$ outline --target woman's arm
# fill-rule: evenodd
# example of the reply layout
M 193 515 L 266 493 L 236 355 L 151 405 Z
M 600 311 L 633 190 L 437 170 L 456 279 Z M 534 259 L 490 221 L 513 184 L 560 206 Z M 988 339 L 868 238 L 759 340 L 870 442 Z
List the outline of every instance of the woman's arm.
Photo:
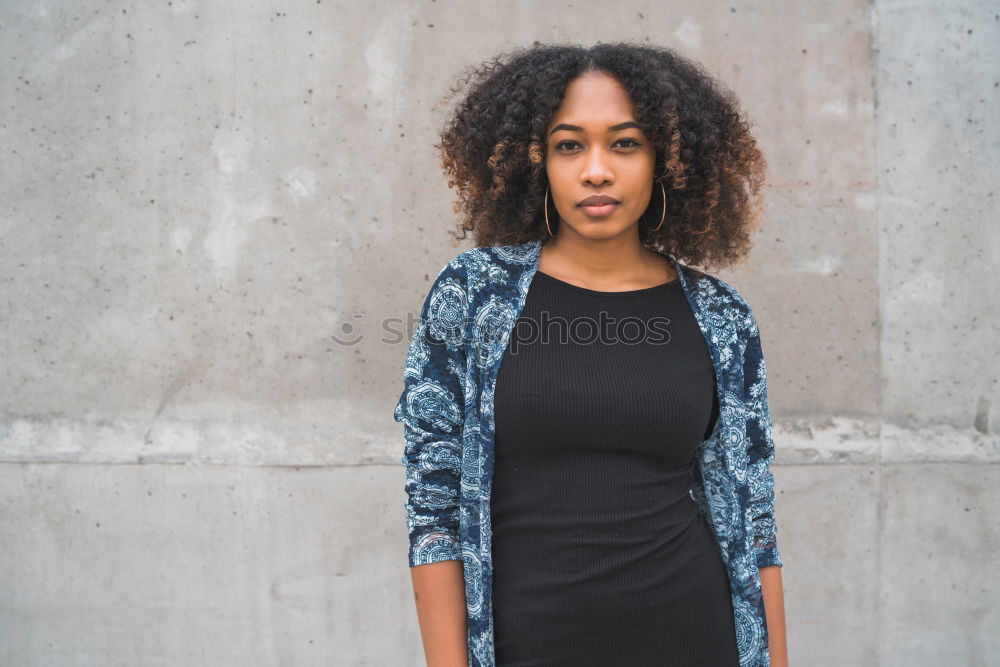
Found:
M 766 616 L 771 667 L 788 667 L 785 619 L 784 615 L 783 588 L 781 574 L 781 566 L 772 565 L 759 569 Z
M 749 489 L 750 487 L 749 509 L 753 524 L 753 545 L 756 552 L 756 564 L 758 568 L 783 565 L 776 537 L 776 523 L 774 509 L 775 496 L 773 475 L 771 468 L 775 455 L 775 450 L 769 406 L 767 371 L 762 349 L 759 328 L 751 311 L 749 318 L 748 338 L 743 361 L 744 386 L 747 410 L 750 414 L 746 424 Z
M 426 661 L 428 667 L 468 667 L 466 634 L 467 626 L 462 561 L 447 560 L 410 568 L 414 595 Z
M 464 423 L 465 387 L 462 380 L 466 365 L 464 341 L 467 309 L 464 268 L 457 257 L 439 272 L 423 304 L 418 324 L 409 345 L 404 372 L 404 388 L 394 411 L 394 418 L 404 426 L 405 507 L 407 519 L 411 577 L 426 660 L 429 667 L 465 667 L 467 663 L 467 626 L 461 539 L 459 535 Z
M 747 428 L 750 488 L 750 506 L 754 529 L 754 546 L 764 602 L 771 667 L 787 667 L 788 663 L 781 569 L 783 564 L 777 544 L 774 508 L 774 480 L 770 468 L 775 456 L 772 426 L 768 401 L 767 372 L 762 350 L 759 328 L 751 311 L 748 343 L 744 355 L 744 380 L 748 407 L 752 416 L 748 421 Z

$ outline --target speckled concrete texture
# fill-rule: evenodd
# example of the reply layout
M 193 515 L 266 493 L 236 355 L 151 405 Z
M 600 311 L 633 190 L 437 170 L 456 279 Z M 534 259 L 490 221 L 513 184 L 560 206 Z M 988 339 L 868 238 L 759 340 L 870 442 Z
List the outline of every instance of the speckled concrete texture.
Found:
M 0 5 L 0 229 L 4 378 L 0 386 L 0 665 L 424 665 L 406 563 L 401 430 L 391 417 L 412 321 L 437 270 L 465 247 L 449 240 L 455 214 L 434 147 L 450 83 L 469 65 L 531 42 L 647 40 L 676 47 L 703 63 L 738 94 L 770 164 L 767 212 L 749 264 L 718 274 L 734 283 L 754 308 L 761 329 L 777 443 L 776 498 L 791 665 L 909 667 L 1000 664 L 1000 572 L 999 299 L 1000 223 L 996 174 L 1000 156 L 1000 10 L 985 1 L 553 2 L 339 1 L 220 3 L 179 0 L 157 3 L 11 0 Z

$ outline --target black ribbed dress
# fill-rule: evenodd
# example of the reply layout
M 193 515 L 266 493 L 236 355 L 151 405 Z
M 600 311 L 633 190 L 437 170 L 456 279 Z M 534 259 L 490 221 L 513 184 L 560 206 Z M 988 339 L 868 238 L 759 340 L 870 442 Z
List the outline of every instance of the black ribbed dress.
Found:
M 500 367 L 495 390 L 495 469 L 491 496 L 494 632 L 497 667 L 739 667 L 729 583 L 716 539 L 690 496 L 695 451 L 712 429 L 719 414 L 711 355 L 678 280 L 649 288 L 620 292 L 591 291 L 537 271 Z

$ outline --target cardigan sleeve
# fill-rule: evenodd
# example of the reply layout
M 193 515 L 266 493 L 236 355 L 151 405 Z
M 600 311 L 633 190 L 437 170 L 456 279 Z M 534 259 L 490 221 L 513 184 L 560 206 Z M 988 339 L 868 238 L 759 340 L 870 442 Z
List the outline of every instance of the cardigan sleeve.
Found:
M 752 519 L 757 566 L 783 565 L 777 544 L 774 505 L 775 496 L 773 475 L 770 468 L 774 458 L 774 445 L 768 399 L 766 366 L 763 355 L 759 329 L 751 310 L 749 316 L 750 325 L 743 363 L 744 387 L 750 416 L 747 423 L 747 437 L 748 471 L 750 494 L 749 509 Z
M 407 351 L 403 381 L 404 389 L 394 410 L 394 419 L 404 425 L 404 452 L 401 459 L 405 472 L 405 509 L 409 543 L 409 566 L 462 559 L 459 535 L 459 509 L 464 413 L 465 326 L 467 314 L 466 280 L 457 257 L 440 271 L 424 301 L 416 327 Z

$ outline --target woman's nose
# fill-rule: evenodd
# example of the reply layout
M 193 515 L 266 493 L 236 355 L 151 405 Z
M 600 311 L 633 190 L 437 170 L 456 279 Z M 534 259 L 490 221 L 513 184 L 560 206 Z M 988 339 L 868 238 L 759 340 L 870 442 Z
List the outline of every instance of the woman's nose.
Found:
M 587 152 L 585 159 L 585 166 L 581 176 L 584 181 L 600 184 L 612 180 L 613 176 L 610 169 L 609 157 L 603 150 L 597 149 L 593 149 Z

